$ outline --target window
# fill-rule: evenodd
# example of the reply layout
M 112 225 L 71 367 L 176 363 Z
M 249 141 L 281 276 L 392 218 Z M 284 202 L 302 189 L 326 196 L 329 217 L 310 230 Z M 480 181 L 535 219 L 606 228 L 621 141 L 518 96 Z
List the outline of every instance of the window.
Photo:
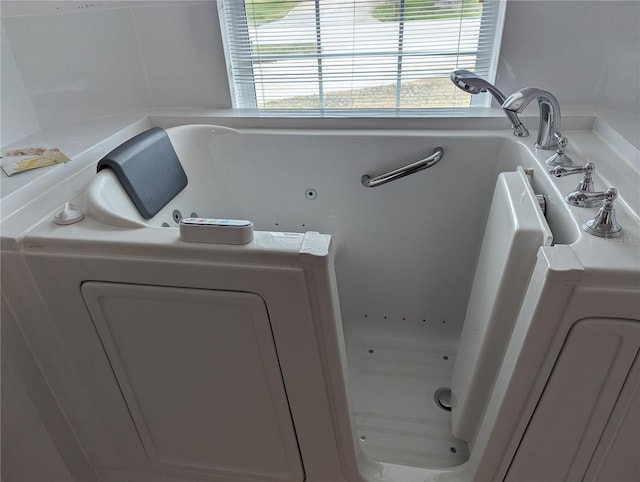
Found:
M 450 72 L 457 68 L 468 69 L 489 80 L 494 78 L 504 11 L 504 0 L 219 0 L 221 22 L 235 107 L 266 110 L 273 109 L 301 109 L 351 111 L 357 109 L 415 109 L 445 107 L 467 107 L 478 101 L 454 86 L 449 79 Z

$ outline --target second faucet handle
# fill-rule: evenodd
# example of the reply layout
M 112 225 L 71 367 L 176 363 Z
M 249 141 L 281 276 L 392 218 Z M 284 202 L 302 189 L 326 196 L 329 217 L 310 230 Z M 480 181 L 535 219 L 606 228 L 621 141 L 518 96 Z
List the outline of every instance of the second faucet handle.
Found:
M 580 193 L 590 193 L 594 192 L 594 185 L 592 175 L 596 169 L 595 164 L 591 163 L 586 163 L 584 166 L 576 167 L 557 166 L 549 170 L 549 173 L 556 177 L 563 177 L 569 175 L 584 173 L 583 179 L 582 179 L 574 191 L 568 194 L 565 198 L 566 202 L 575 206 L 588 207 L 594 207 L 601 204 L 603 200 L 588 200 L 585 205 L 584 201 L 577 203 L 575 194 Z
M 591 177 L 592 173 L 596 170 L 595 164 L 591 163 L 587 163 L 583 166 L 572 167 L 562 166 L 557 166 L 549 169 L 549 173 L 556 177 L 563 177 L 569 175 L 584 173 L 585 175 Z

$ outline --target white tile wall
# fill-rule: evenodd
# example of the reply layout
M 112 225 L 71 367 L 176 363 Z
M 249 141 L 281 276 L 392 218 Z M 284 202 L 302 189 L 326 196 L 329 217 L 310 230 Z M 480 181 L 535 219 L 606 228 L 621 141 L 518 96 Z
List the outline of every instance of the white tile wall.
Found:
M 507 9 L 496 83 L 507 94 L 526 86 L 534 86 L 551 91 L 558 99 L 561 105 L 593 105 L 600 75 L 600 65 L 606 49 L 603 40 L 607 36 L 611 21 L 609 13 L 608 1 L 548 1 L 510 0 Z
M 593 106 L 597 113 L 603 114 L 637 146 L 640 128 L 629 126 L 629 115 L 636 123 L 640 104 L 640 2 L 622 0 L 568 1 L 509 0 L 506 17 L 496 83 L 506 94 L 525 86 L 534 86 L 546 89 L 554 93 L 562 106 Z M 537 107 L 533 102 L 526 111 L 534 112 Z M 620 119 L 624 119 L 625 125 L 620 125 Z
M 640 1 L 628 1 L 626 2 L 612 2 L 608 5 L 610 9 L 611 23 L 608 34 L 602 41 L 605 46 L 605 54 L 600 65 L 600 76 L 594 101 L 596 113 L 640 150 Z
M 226 88 L 227 78 L 224 56 L 218 23 L 218 12 L 214 2 L 190 6 L 172 5 L 161 8 L 153 7 L 133 9 L 133 16 L 154 107 L 169 106 L 208 108 L 227 108 L 231 106 L 231 101 Z
M 0 103 L 2 110 L 0 141 L 1 145 L 7 145 L 40 129 L 38 119 L 32 102 L 21 75 L 18 69 L 12 52 L 10 48 L 5 29 L 1 27 L 0 49 L 1 68 L 0 85 Z
M 13 17 L 2 20 L 17 66 L 34 107 L 42 128 L 68 123 L 76 120 L 119 113 L 150 106 L 150 98 L 130 12 L 126 9 L 120 9 L 53 15 Z

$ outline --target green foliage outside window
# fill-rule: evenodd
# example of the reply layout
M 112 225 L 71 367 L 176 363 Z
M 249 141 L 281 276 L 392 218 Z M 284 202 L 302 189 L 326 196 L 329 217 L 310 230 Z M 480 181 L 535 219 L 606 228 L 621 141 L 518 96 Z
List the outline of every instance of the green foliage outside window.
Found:
M 416 20 L 437 19 L 445 19 L 465 17 L 480 17 L 481 11 L 478 6 L 481 0 L 404 0 L 404 17 L 406 21 Z M 388 22 L 400 20 L 402 8 L 400 0 L 388 0 L 375 8 L 372 15 L 379 20 Z
M 250 26 L 259 26 L 279 19 L 283 17 L 294 7 L 298 4 L 298 0 L 245 0 L 245 6 L 247 15 L 247 19 Z

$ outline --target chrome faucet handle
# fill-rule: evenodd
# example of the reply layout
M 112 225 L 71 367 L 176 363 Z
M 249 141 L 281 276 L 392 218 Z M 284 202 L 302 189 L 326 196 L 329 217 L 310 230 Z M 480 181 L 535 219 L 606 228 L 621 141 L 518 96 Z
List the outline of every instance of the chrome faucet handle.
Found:
M 594 193 L 594 185 L 592 175 L 596 169 L 594 163 L 587 163 L 583 166 L 577 167 L 571 167 L 557 166 L 549 170 L 549 173 L 556 177 L 563 177 L 569 175 L 582 173 L 584 174 L 583 178 L 577 186 L 575 190 L 568 194 L 565 198 L 566 202 L 573 205 L 581 207 L 595 207 L 600 205 L 603 201 L 598 199 L 584 200 L 581 197 L 579 202 L 576 194 L 583 193 Z
M 546 164 L 554 166 L 569 166 L 573 164 L 572 160 L 569 156 L 565 154 L 565 148 L 568 143 L 568 139 L 560 134 L 557 131 L 554 135 L 557 140 L 558 147 L 555 154 L 548 158 L 545 162 Z
M 568 194 L 565 198 L 566 202 L 574 206 L 587 208 L 592 207 L 597 207 L 612 196 L 612 188 L 616 195 L 610 200 L 613 201 L 617 196 L 617 191 L 611 187 L 609 190 L 602 192 L 575 191 Z
M 556 177 L 562 177 L 575 174 L 584 173 L 590 177 L 592 173 L 596 170 L 595 164 L 591 163 L 587 163 L 583 166 L 573 167 L 558 166 L 551 168 L 548 172 Z
M 615 211 L 613 204 L 618 195 L 616 188 L 610 188 L 603 193 L 598 193 L 598 196 L 602 196 L 604 203 L 594 218 L 585 222 L 582 227 L 585 232 L 598 237 L 607 238 L 615 238 L 621 236 L 623 232 L 623 228 L 617 221 Z

